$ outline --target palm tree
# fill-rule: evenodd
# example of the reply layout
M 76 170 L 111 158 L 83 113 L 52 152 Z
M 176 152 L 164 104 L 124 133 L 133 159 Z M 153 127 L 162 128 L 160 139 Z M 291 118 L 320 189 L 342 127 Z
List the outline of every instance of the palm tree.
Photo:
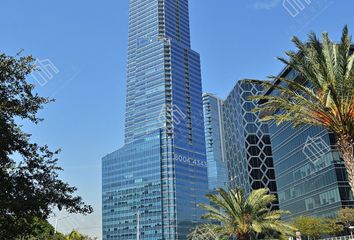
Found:
M 75 230 L 73 230 L 70 234 L 66 236 L 66 240 L 86 240 L 87 238 L 77 231 Z
M 276 201 L 276 196 L 268 194 L 268 189 L 260 189 L 252 191 L 248 197 L 246 197 L 243 190 L 239 189 L 226 191 L 222 188 L 218 189 L 216 194 L 206 194 L 212 205 L 202 204 L 198 205 L 208 212 L 201 217 L 221 224 L 215 224 L 211 223 L 199 225 L 189 236 L 189 239 L 193 240 L 200 239 L 225 239 L 236 238 L 239 240 L 248 240 L 250 237 L 260 233 L 265 233 L 271 231 L 273 231 L 284 234 L 289 234 L 293 235 L 295 229 L 289 225 L 285 224 L 280 220 L 281 216 L 288 212 L 277 210 L 270 211 L 269 208 L 270 204 Z
M 278 59 L 297 72 L 299 77 L 294 80 L 280 77 L 270 77 L 276 81 L 271 82 L 251 81 L 255 83 L 261 84 L 267 89 L 273 89 L 280 94 L 275 95 L 255 96 L 251 99 L 261 100 L 262 104 L 254 111 L 261 112 L 262 120 L 267 121 L 273 120 L 278 124 L 285 122 L 292 122 L 295 127 L 304 124 L 309 124 L 323 127 L 336 135 L 338 148 L 341 153 L 348 174 L 348 178 L 353 194 L 354 192 L 354 118 L 354 55 L 351 51 L 351 36 L 348 35 L 348 28 L 346 25 L 343 30 L 341 41 L 337 44 L 330 40 L 327 33 L 323 33 L 321 42 L 313 32 L 309 34 L 308 42 L 303 43 L 295 36 L 292 41 L 298 49 L 298 52 L 292 51 L 285 52 L 289 59 L 279 58 Z

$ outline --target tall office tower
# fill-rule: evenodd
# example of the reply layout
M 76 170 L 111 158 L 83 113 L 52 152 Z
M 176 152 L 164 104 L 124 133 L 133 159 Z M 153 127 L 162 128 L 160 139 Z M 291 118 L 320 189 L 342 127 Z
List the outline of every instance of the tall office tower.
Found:
M 289 123 L 285 123 L 278 126 L 272 121 L 269 125 L 278 191 L 280 209 L 284 210 L 288 210 L 292 213 L 284 218 L 292 218 L 304 215 L 310 215 L 320 217 L 334 217 L 337 211 L 341 208 L 347 206 L 354 206 L 353 196 L 347 179 L 346 170 L 344 165 L 335 146 L 335 141 L 334 136 L 322 128 L 313 126 L 306 125 L 295 128 Z M 278 77 L 290 79 L 294 79 L 303 84 L 305 82 L 292 68 L 285 68 Z M 277 90 L 271 89 L 265 95 L 279 94 Z M 275 81 L 278 84 L 284 84 L 284 82 Z
M 203 96 L 203 101 L 204 123 L 205 131 L 206 149 L 208 176 L 208 183 L 209 191 L 212 191 L 220 187 L 227 188 L 227 169 L 224 148 L 224 141 L 223 122 L 222 109 L 223 101 L 219 98 L 214 95 L 206 92 Z
M 129 11 L 128 54 L 125 131 L 125 145 L 120 149 L 104 157 L 102 167 L 103 239 L 127 240 L 131 239 L 150 240 L 168 240 L 185 239 L 191 228 L 199 222 L 202 212 L 197 204 L 205 201 L 205 194 L 207 190 L 207 176 L 200 64 L 199 54 L 190 49 L 188 0 L 129 0 Z
M 252 190 L 260 188 L 268 188 L 272 194 L 276 194 L 277 190 L 274 171 L 270 138 L 267 124 L 259 121 L 258 114 L 252 112 L 257 103 L 249 98 L 249 96 L 261 94 L 262 90 L 260 86 L 242 80 L 237 82 L 235 86 L 229 94 L 223 105 L 223 112 L 225 139 L 225 148 L 230 184 L 231 187 L 242 187 L 248 193 Z

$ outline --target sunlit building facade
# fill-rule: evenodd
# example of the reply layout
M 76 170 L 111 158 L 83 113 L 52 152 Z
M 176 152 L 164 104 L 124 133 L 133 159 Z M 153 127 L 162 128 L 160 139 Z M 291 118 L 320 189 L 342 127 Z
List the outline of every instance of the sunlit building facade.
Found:
M 320 127 L 305 125 L 295 128 L 289 123 L 278 125 L 274 122 L 268 123 L 271 139 L 275 171 L 277 179 L 277 184 L 280 210 L 288 210 L 292 213 L 285 216 L 284 219 L 292 219 L 304 215 L 319 217 L 334 217 L 340 208 L 354 206 L 353 195 L 347 180 L 346 170 L 335 143 L 336 141 L 333 134 Z M 285 68 L 279 76 L 288 79 L 294 79 L 300 83 L 307 84 L 292 68 Z M 275 95 L 279 93 L 276 89 L 271 89 L 264 94 L 271 95 Z M 276 84 L 284 85 L 286 83 L 276 80 Z
M 199 222 L 202 211 L 196 204 L 205 202 L 205 194 L 208 190 L 202 97 L 200 62 L 199 54 L 192 50 L 190 44 L 188 0 L 129 0 L 129 21 L 127 83 L 125 127 L 125 145 L 118 150 L 104 157 L 102 161 L 102 177 L 103 239 L 128 240 L 132 239 L 149 240 L 169 240 L 186 239 L 188 232 Z
M 240 80 L 235 85 L 225 100 L 223 106 L 223 113 L 225 148 L 225 152 L 228 169 L 229 185 L 233 188 L 243 188 L 248 195 L 253 189 L 268 188 L 272 194 L 276 195 L 277 191 L 270 138 L 267 123 L 261 122 L 258 114 L 252 111 L 257 105 L 256 101 L 249 99 L 250 96 L 257 95 L 262 93 L 262 89 L 260 85 L 253 84 L 246 80 Z M 278 207 L 276 201 L 272 207 Z
M 223 101 L 219 98 L 213 94 L 205 93 L 203 96 L 203 101 L 204 121 L 205 131 L 206 149 L 208 176 L 208 183 L 209 191 L 212 191 L 218 188 L 227 188 L 227 170 L 225 154 L 224 147 L 224 141 L 223 118 L 222 109 Z

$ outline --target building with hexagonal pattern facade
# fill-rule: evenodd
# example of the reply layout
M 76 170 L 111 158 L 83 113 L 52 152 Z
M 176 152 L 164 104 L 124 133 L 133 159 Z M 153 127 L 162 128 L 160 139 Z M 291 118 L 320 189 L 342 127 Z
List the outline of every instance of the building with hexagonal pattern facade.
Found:
M 232 188 L 241 187 L 248 193 L 254 189 L 263 188 L 269 188 L 271 193 L 276 194 L 277 190 L 272 155 L 272 150 L 267 123 L 261 122 L 259 120 L 258 114 L 251 112 L 257 103 L 249 98 L 249 96 L 260 94 L 262 91 L 261 86 L 248 82 L 245 80 L 239 80 L 236 84 L 225 100 L 223 106 L 224 138 L 225 151 L 228 169 L 229 183 Z

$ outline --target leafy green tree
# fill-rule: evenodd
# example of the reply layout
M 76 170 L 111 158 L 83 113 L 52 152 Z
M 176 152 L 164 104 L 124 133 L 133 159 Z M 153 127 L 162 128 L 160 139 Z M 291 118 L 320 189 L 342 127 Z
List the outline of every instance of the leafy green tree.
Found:
M 64 240 L 93 240 L 97 238 L 91 238 L 87 236 L 82 234 L 75 230 L 74 230 L 64 238 L 66 239 Z
M 74 229 L 71 233 L 66 236 L 66 240 L 84 240 L 86 239 L 85 236 L 82 235 L 82 234 L 75 230 Z
M 338 224 L 336 219 L 328 218 L 324 218 L 308 217 L 302 216 L 295 219 L 293 224 L 296 229 L 298 229 L 303 236 L 307 236 L 309 240 L 310 239 L 314 239 L 318 238 L 322 235 L 330 235 L 332 236 L 340 233 L 343 232 L 343 226 L 339 224 Z
M 323 222 L 318 218 L 301 216 L 301 217 L 296 218 L 293 223 L 293 226 L 300 232 L 302 236 L 306 236 L 309 238 L 307 239 L 312 239 L 319 238 L 323 233 L 324 229 L 323 226 Z
M 87 214 L 92 212 L 92 208 L 84 204 L 80 196 L 72 196 L 77 189 L 69 185 L 58 178 L 58 171 L 62 170 L 57 164 L 56 156 L 60 151 L 51 152 L 47 146 L 41 146 L 30 141 L 30 134 L 23 132 L 17 120 L 28 121 L 37 124 L 42 120 L 37 115 L 38 111 L 46 104 L 53 100 L 39 96 L 33 91 L 35 86 L 26 81 L 26 77 L 35 70 L 34 59 L 30 56 L 23 57 L 19 55 L 14 57 L 0 54 L 0 184 L 0 239 L 14 239 L 19 236 L 32 235 L 33 219 L 47 219 L 55 208 L 64 209 L 72 213 L 78 213 Z M 18 157 L 15 161 L 14 155 Z
M 347 228 L 350 226 L 352 226 L 354 222 L 354 209 L 352 208 L 342 208 L 342 209 L 338 211 L 337 216 L 337 221 L 341 223 Z
M 297 79 L 292 79 L 277 77 L 271 77 L 276 81 L 270 82 L 252 81 L 261 84 L 266 88 L 271 88 L 277 91 L 278 95 L 257 96 L 252 98 L 265 101 L 255 111 L 262 111 L 264 121 L 274 120 L 279 124 L 286 122 L 291 122 L 296 126 L 303 124 L 309 124 L 323 127 L 336 134 L 338 146 L 345 164 L 352 192 L 354 192 L 354 155 L 353 151 L 354 147 L 354 55 L 351 51 L 351 36 L 348 35 L 348 29 L 345 25 L 340 43 L 336 44 L 329 39 L 328 33 L 323 33 L 322 42 L 318 39 L 315 33 L 310 33 L 308 43 L 301 42 L 296 36 L 292 39 L 299 51 L 291 51 L 285 52 L 289 59 L 280 58 L 278 59 L 296 71 L 299 75 Z M 282 81 L 285 84 L 277 84 Z
M 23 239 L 30 240 L 65 240 L 64 235 L 58 232 L 55 233 L 54 227 L 46 220 L 40 219 L 35 217 L 29 222 L 26 224 L 30 224 L 31 233 L 29 234 L 20 234 L 22 235 L 17 237 L 17 240 L 25 240 Z
M 327 235 L 335 236 L 343 232 L 344 230 L 344 229 L 343 225 L 339 224 L 337 220 L 338 219 L 332 218 L 324 218 L 322 221 L 323 226 L 324 230 L 323 233 Z
M 248 240 L 252 236 L 256 236 L 257 234 L 264 233 L 271 231 L 292 235 L 294 234 L 295 228 L 281 221 L 281 215 L 288 213 L 286 212 L 278 210 L 271 211 L 269 208 L 270 204 L 276 201 L 276 196 L 269 194 L 267 189 L 260 189 L 252 191 L 248 197 L 245 196 L 244 191 L 239 189 L 226 191 L 223 189 L 218 189 L 216 194 L 207 194 L 208 199 L 211 201 L 211 205 L 203 204 L 199 206 L 208 212 L 202 218 L 221 223 L 221 225 L 215 224 L 206 224 L 198 226 L 189 236 L 190 240 L 200 239 L 201 234 L 208 234 L 212 236 L 215 236 L 214 239 L 228 239 L 231 237 L 235 237 L 240 240 Z

